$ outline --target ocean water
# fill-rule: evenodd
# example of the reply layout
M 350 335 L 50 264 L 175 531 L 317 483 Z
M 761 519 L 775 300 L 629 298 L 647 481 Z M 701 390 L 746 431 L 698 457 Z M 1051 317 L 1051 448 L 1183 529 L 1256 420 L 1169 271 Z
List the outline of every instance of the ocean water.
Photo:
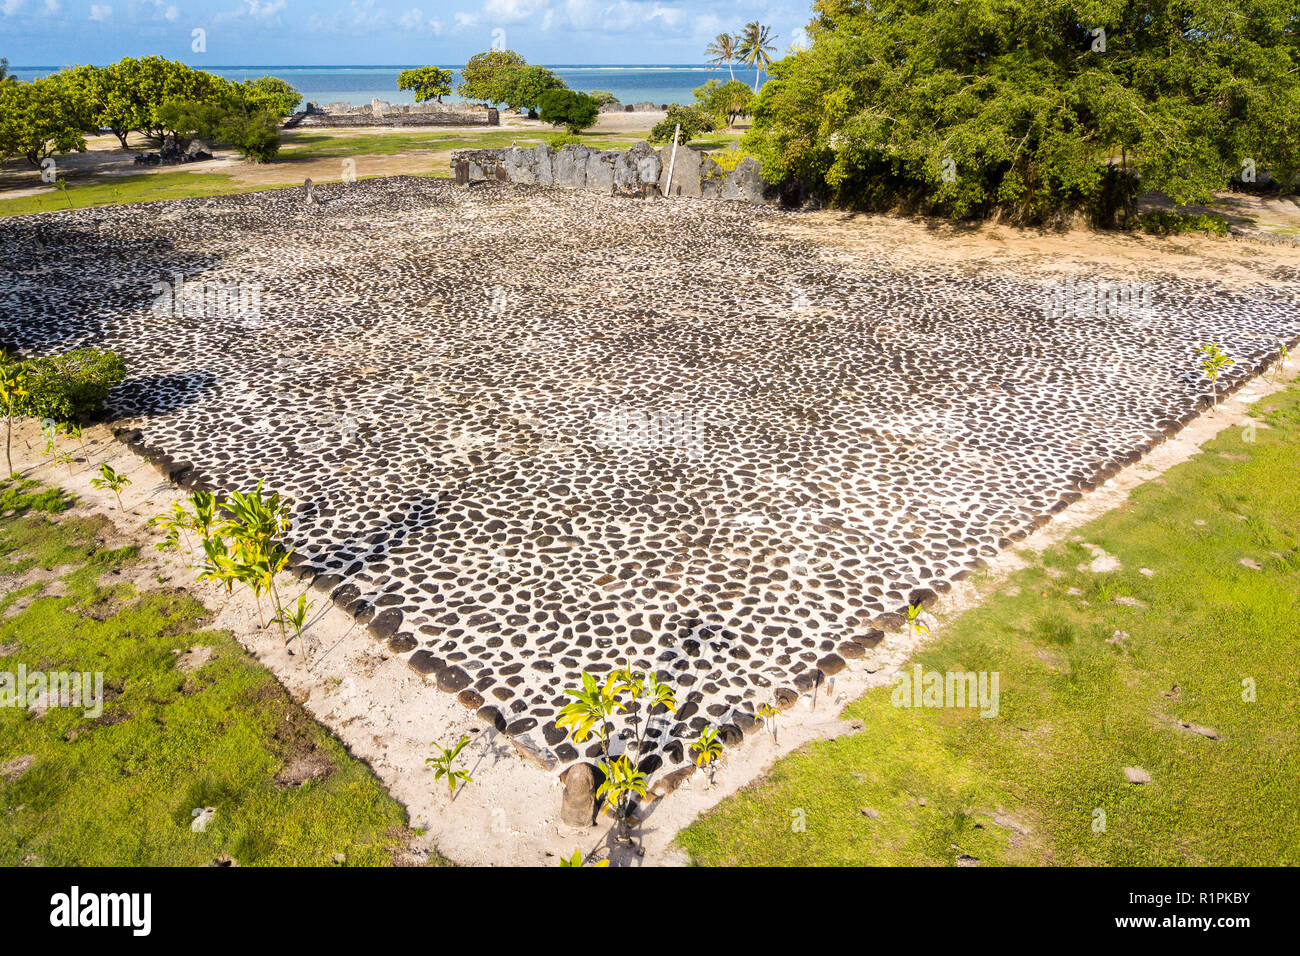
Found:
M 207 66 L 203 68 L 234 81 L 273 75 L 290 83 L 303 94 L 304 101 L 313 101 L 322 106 L 336 102 L 363 105 L 376 98 L 395 104 L 414 103 L 413 92 L 397 90 L 397 74 L 410 66 L 311 66 L 269 65 L 247 67 Z M 660 104 L 693 102 L 692 90 L 711 79 L 729 80 L 727 68 L 715 69 L 703 66 L 655 65 L 601 66 L 560 64 L 549 65 L 571 88 L 584 91 L 600 90 L 612 93 L 625 105 L 646 101 Z M 16 67 L 11 70 L 19 79 L 28 80 L 53 72 L 58 67 Z M 753 85 L 753 71 L 737 69 L 736 76 Z M 459 83 L 459 65 L 441 65 L 456 72 L 452 88 Z M 443 99 L 457 100 L 455 95 Z

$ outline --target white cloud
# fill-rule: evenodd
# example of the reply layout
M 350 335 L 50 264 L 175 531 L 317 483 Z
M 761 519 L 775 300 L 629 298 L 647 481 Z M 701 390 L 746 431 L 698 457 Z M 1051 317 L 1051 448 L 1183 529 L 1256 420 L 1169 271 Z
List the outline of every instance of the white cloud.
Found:
M 0 11 L 7 17 L 12 16 L 18 11 L 22 4 L 23 0 L 0 0 Z
M 457 28 L 469 28 L 531 22 L 543 30 L 566 27 L 572 30 L 635 34 L 656 30 L 676 35 L 686 32 L 700 33 L 701 25 L 711 26 L 719 21 L 697 18 L 690 23 L 685 6 L 648 0 L 567 0 L 552 4 L 552 0 L 485 0 L 481 8 L 473 12 L 459 12 L 454 15 Z
M 286 0 L 243 0 L 246 9 L 240 12 L 253 17 L 268 17 L 283 11 L 286 7 Z
M 514 23 L 520 22 L 530 19 L 547 8 L 549 0 L 486 0 L 482 10 L 482 17 L 494 25 Z
M 180 10 L 174 5 L 169 5 L 164 12 L 164 18 L 170 22 L 174 22 L 180 17 Z
M 102 22 L 108 20 L 112 13 L 112 7 L 108 5 L 92 4 L 90 7 L 90 19 L 93 21 Z
M 62 8 L 60 0 L 44 0 L 45 9 L 48 14 L 56 14 L 60 12 Z
M 412 8 L 399 15 L 397 23 L 406 32 L 421 34 L 428 32 L 436 36 L 440 35 L 442 31 L 442 24 L 436 17 L 426 20 L 421 8 Z

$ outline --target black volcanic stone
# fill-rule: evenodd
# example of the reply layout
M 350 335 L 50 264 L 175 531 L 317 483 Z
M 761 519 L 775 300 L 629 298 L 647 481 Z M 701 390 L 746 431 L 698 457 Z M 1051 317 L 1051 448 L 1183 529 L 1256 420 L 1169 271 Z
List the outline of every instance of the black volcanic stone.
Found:
M 404 653 L 415 649 L 418 645 L 416 638 L 409 634 L 399 634 L 389 638 L 388 645 L 389 650 L 395 653 Z
M 422 649 L 415 652 L 408 660 L 409 666 L 418 673 L 427 676 L 435 676 L 444 668 L 444 664 L 430 652 Z
M 467 688 L 472 682 L 470 675 L 461 667 L 452 665 L 439 672 L 437 678 L 437 684 L 440 690 L 455 693 Z
M 499 731 L 504 731 L 507 725 L 506 719 L 496 707 L 489 705 L 480 708 L 476 713 L 476 717 L 484 723 L 494 727 Z

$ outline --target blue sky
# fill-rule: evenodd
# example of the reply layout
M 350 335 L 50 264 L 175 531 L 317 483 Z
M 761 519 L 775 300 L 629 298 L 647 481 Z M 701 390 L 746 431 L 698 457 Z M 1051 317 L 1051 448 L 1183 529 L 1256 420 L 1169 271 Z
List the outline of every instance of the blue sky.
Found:
M 505 44 L 533 62 L 585 64 L 660 63 L 698 64 L 704 61 L 703 49 L 716 33 L 736 30 L 754 18 L 773 27 L 779 54 L 784 52 L 810 18 L 809 0 L 399 0 L 0 0 L 0 53 L 14 65 L 103 64 L 127 55 L 158 54 L 202 65 L 462 63 L 469 55 L 491 47 L 495 30 L 504 31 Z M 195 29 L 205 30 L 206 52 L 192 50 Z

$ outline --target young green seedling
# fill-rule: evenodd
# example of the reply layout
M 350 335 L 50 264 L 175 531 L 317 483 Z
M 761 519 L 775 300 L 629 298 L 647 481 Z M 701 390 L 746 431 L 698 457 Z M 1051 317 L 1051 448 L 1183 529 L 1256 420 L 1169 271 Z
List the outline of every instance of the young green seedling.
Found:
M 597 798 L 605 797 L 604 813 L 613 813 L 617 822 L 619 839 L 626 839 L 629 832 L 629 822 L 632 796 L 646 798 L 646 774 L 633 765 L 625 753 L 614 761 L 606 761 L 601 765 L 606 778 L 597 790 Z
M 931 634 L 930 627 L 920 620 L 920 616 L 923 610 L 921 604 L 909 605 L 907 612 L 907 622 L 910 634 L 913 638 L 918 631 L 924 633 L 928 636 Z
M 779 712 L 775 707 L 767 703 L 763 703 L 755 714 L 756 720 L 762 721 L 771 735 L 774 744 L 777 744 L 777 719 Z
M 1212 384 L 1212 395 L 1213 403 L 1217 405 L 1217 382 L 1223 370 L 1236 363 L 1220 348 L 1218 342 L 1208 342 L 1198 347 L 1197 353 L 1201 355 L 1200 367 L 1202 372 Z
M 12 426 L 14 416 L 19 400 L 29 394 L 26 389 L 27 377 L 25 370 L 18 365 L 0 366 L 0 402 L 5 406 L 6 420 L 6 454 L 7 474 L 12 476 L 14 472 L 11 456 Z
M 98 490 L 108 489 L 114 493 L 121 510 L 125 510 L 120 494 L 121 490 L 132 481 L 129 478 L 115 471 L 108 463 L 100 463 L 99 472 L 101 477 L 92 479 L 90 485 Z
M 714 784 L 714 776 L 717 762 L 723 753 L 723 745 L 717 738 L 717 731 L 711 728 L 705 728 L 700 731 L 697 740 L 690 746 L 696 766 L 703 769 L 708 769 L 710 786 Z
M 305 644 L 303 633 L 309 609 L 313 606 L 315 602 L 308 602 L 305 593 L 298 597 L 296 606 L 294 610 L 282 609 L 277 618 L 282 627 L 286 624 L 290 625 L 299 641 L 303 655 L 306 656 Z
M 472 778 L 466 770 L 455 767 L 454 762 L 461 752 L 470 742 L 468 736 L 462 736 L 456 745 L 452 748 L 445 748 L 433 741 L 430 745 L 439 751 L 439 755 L 426 759 L 426 765 L 433 765 L 435 769 L 435 781 L 446 777 L 448 782 L 450 796 L 453 800 L 458 783 L 472 782 Z

